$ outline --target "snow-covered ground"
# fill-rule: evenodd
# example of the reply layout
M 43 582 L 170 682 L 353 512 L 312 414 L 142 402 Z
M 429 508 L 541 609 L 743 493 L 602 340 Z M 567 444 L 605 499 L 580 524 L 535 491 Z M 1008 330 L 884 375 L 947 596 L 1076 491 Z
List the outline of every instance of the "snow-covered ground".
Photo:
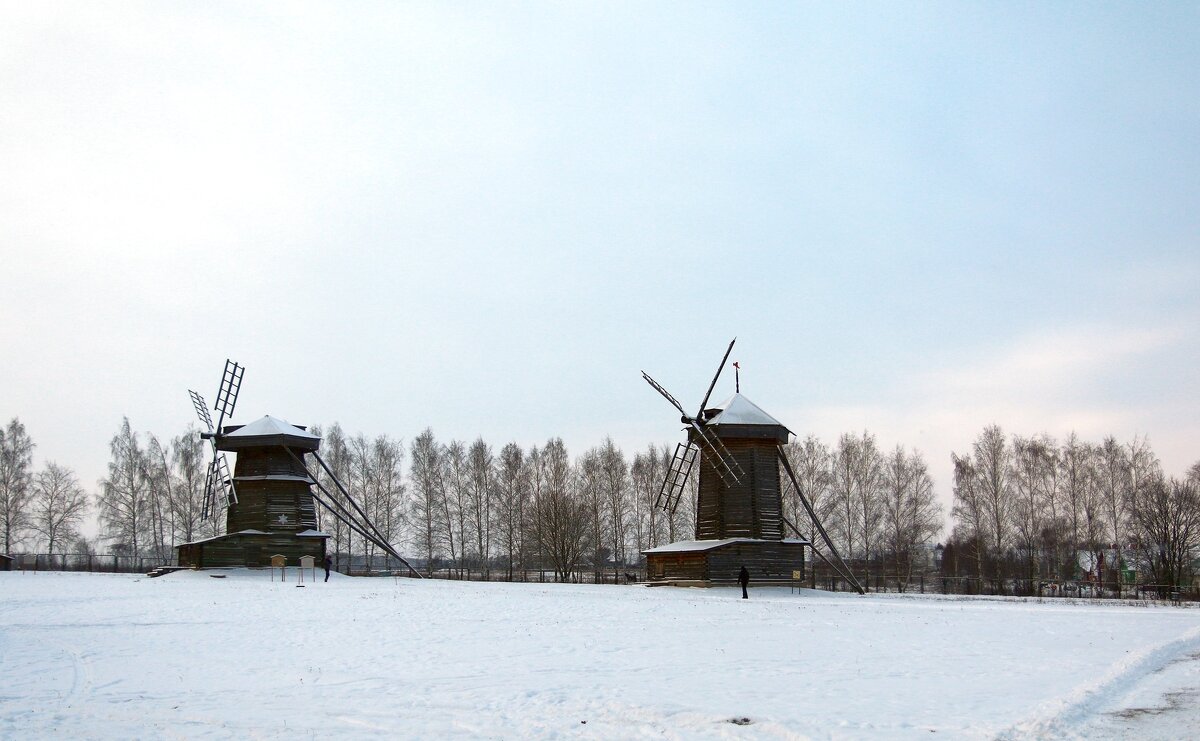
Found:
M 0 738 L 597 738 L 1060 738 L 1185 738 L 1200 726 L 1200 609 L 885 595 L 866 596 L 752 588 L 750 601 L 731 590 L 333 578 L 327 583 L 272 582 L 267 571 L 234 570 L 224 580 L 186 571 L 156 579 L 122 575 L 0 573 Z

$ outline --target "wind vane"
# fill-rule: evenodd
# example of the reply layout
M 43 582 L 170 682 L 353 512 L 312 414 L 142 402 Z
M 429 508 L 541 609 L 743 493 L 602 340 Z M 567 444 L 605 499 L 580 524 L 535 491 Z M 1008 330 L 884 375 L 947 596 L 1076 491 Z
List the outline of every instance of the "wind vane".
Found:
M 731 363 L 735 369 L 735 392 L 740 394 L 740 366 L 738 361 Z

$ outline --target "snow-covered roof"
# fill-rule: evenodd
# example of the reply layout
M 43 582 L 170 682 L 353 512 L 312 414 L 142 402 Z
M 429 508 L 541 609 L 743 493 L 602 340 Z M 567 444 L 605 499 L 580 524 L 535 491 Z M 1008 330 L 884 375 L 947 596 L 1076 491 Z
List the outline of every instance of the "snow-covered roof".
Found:
M 241 427 L 225 436 L 230 438 L 243 437 L 252 437 L 284 435 L 315 440 L 319 440 L 319 437 L 283 420 L 268 415 L 256 421 Z
M 226 427 L 226 432 L 218 438 L 218 449 L 233 451 L 249 448 L 273 445 L 283 445 L 304 450 L 317 450 L 320 443 L 320 437 L 286 421 L 268 415 L 252 423 L 238 427 Z
M 795 544 L 808 545 L 810 541 L 796 538 L 790 538 L 779 541 L 767 541 L 760 539 L 739 537 L 714 540 L 704 540 L 682 541 L 672 543 L 641 551 L 644 554 L 661 554 L 668 553 L 701 552 L 736 543 L 781 542 L 787 544 Z
M 723 424 L 738 425 L 763 425 L 784 426 L 780 422 L 763 410 L 740 393 L 736 393 L 724 402 L 713 408 L 722 410 L 718 414 L 707 421 L 706 425 L 719 425 Z
M 681 541 L 660 546 L 642 551 L 643 554 L 650 554 L 684 552 L 700 552 L 709 550 L 733 543 L 746 542 L 758 542 L 759 539 L 747 538 L 728 538 L 717 540 L 703 540 Z
M 303 537 L 326 538 L 332 537 L 331 535 L 314 529 L 308 529 L 295 534 L 296 537 Z

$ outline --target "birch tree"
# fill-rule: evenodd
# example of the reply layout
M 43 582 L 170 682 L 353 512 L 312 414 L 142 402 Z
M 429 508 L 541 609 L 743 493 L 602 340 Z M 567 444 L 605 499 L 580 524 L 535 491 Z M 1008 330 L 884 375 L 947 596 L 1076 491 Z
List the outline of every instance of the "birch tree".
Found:
M 223 528 L 224 518 L 214 513 L 206 522 L 203 517 L 204 491 L 207 476 L 205 443 L 194 428 L 190 426 L 186 432 L 172 439 L 170 444 L 171 454 L 171 466 L 176 483 L 171 504 L 177 536 L 180 541 L 185 543 L 217 535 Z
M 452 563 L 461 579 L 463 575 L 464 553 L 468 537 L 466 530 L 467 518 L 467 472 L 466 449 L 461 441 L 452 441 L 442 449 L 443 473 L 442 477 L 444 484 L 441 499 L 442 534 Z
M 89 503 L 87 494 L 79 484 L 74 472 L 53 462 L 48 462 L 43 470 L 34 476 L 31 524 L 34 530 L 46 540 L 48 554 L 63 550 L 70 540 L 78 537 L 77 529 L 87 512 Z
M 924 546 L 940 531 L 942 510 L 934 495 L 932 481 L 925 462 L 919 452 L 908 454 L 898 445 L 891 454 L 885 458 L 883 466 L 881 506 L 883 514 L 882 540 L 892 557 L 894 570 L 899 580 L 900 591 L 906 591 L 913 572 L 914 553 L 917 547 Z
M 1046 525 L 1046 507 L 1048 499 L 1043 489 L 1047 479 L 1046 471 L 1055 464 L 1050 454 L 1051 444 L 1043 437 L 1026 438 L 1014 436 L 1012 446 L 1012 480 L 1013 502 L 1011 511 L 1014 531 L 1017 537 L 1017 545 L 1024 555 L 1027 579 L 1032 583 L 1039 578 L 1039 554 Z
M 975 565 L 976 577 L 982 582 L 984 571 L 984 552 L 988 541 L 987 532 L 987 524 L 989 520 L 983 500 L 974 463 L 970 456 L 961 456 L 951 453 L 954 470 L 953 506 L 952 513 L 957 523 L 955 529 L 956 540 L 970 549 Z
M 523 539 L 526 503 L 528 495 L 526 468 L 523 451 L 518 444 L 510 442 L 503 447 L 500 453 L 497 471 L 496 528 L 500 546 L 506 557 L 507 579 L 512 582 L 515 567 L 519 564 L 523 565 L 524 543 Z
M 430 427 L 426 429 L 411 442 L 410 462 L 410 481 L 413 489 L 412 510 L 416 544 L 425 558 L 427 575 L 432 575 L 436 549 L 440 542 L 438 522 L 439 514 L 443 507 L 443 467 L 440 448 Z
M 474 551 L 484 571 L 485 579 L 490 575 L 490 562 L 492 547 L 492 526 L 495 519 L 496 506 L 495 463 L 491 447 L 480 436 L 471 446 L 468 452 L 468 480 L 467 499 L 471 530 L 474 536 Z
M 610 437 L 606 437 L 601 449 L 601 463 L 603 496 L 609 525 L 610 545 L 614 562 L 624 565 L 627 561 L 630 526 L 630 488 L 628 467 L 621 449 L 617 448 Z
M 532 500 L 534 530 L 541 551 L 553 566 L 558 581 L 569 581 L 587 548 L 588 517 L 586 508 L 573 490 L 572 469 L 562 439 L 552 438 L 544 447 L 537 459 L 541 473 L 539 477 L 542 485 Z
M 147 467 L 147 455 L 140 445 L 137 434 L 131 429 L 129 419 L 124 417 L 119 431 L 110 441 L 111 460 L 108 465 L 109 476 L 101 480 L 101 492 L 97 501 L 101 523 L 105 530 L 107 537 L 117 542 L 113 549 L 125 550 L 133 557 L 141 555 L 149 524 L 149 482 L 146 475 Z
M 32 493 L 32 452 L 35 446 L 22 423 L 15 416 L 5 428 L 0 428 L 0 553 L 12 553 L 29 525 L 29 510 Z
M 806 536 L 815 543 L 816 535 L 815 523 L 798 498 L 802 493 L 821 521 L 826 523 L 830 518 L 832 501 L 829 494 L 833 472 L 833 457 L 828 447 L 814 435 L 809 435 L 802 441 L 791 442 L 784 446 L 784 451 L 795 474 L 801 490 L 797 492 L 789 477 L 784 472 L 782 478 L 784 507 L 791 522 L 801 528 L 807 526 Z
M 395 546 L 402 538 L 405 532 L 406 519 L 405 515 L 406 493 L 403 469 L 404 449 L 401 443 L 384 435 L 375 438 L 372 447 L 372 466 L 375 476 L 375 485 L 377 489 L 377 500 L 373 521 L 387 543 Z

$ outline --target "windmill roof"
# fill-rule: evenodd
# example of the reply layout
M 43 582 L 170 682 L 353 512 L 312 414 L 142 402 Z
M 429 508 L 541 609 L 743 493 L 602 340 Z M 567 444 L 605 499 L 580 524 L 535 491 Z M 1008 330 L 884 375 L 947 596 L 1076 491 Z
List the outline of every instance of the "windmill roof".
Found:
M 740 393 L 736 393 L 724 402 L 714 407 L 721 410 L 718 414 L 707 421 L 705 425 L 762 425 L 785 426 Z
M 227 437 L 244 437 L 285 434 L 292 436 L 314 439 L 320 438 L 302 429 L 283 420 L 268 415 L 256 421 L 241 427 L 227 435 Z
M 268 415 L 252 423 L 238 427 L 226 427 L 227 432 L 219 438 L 218 448 L 231 450 L 259 445 L 282 444 L 314 451 L 319 445 L 320 437 L 286 421 Z

